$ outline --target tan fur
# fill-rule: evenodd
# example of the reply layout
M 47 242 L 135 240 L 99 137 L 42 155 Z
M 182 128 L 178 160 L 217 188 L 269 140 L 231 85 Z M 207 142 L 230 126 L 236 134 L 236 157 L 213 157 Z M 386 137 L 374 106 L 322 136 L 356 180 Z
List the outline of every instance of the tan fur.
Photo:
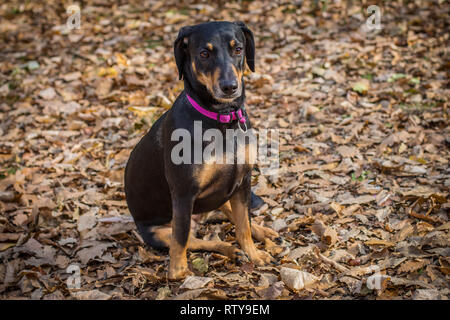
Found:
M 251 235 L 251 231 L 247 211 L 243 202 L 235 198 L 230 199 L 231 209 L 232 207 L 230 220 L 235 224 L 236 238 L 241 247 L 250 257 L 255 255 L 257 250 L 253 242 Z
M 177 279 L 184 278 L 189 272 L 187 265 L 187 244 L 184 246 L 180 245 L 178 241 L 173 237 L 170 236 L 170 251 L 169 249 L 170 258 L 169 273 L 168 275 L 169 279 Z M 173 231 L 173 225 L 172 228 Z
M 234 65 L 231 65 L 232 67 L 233 72 L 235 75 L 238 81 L 239 88 L 240 87 L 242 86 L 242 78 L 243 74 L 242 70 L 238 70 Z
M 199 82 L 206 86 L 209 92 L 214 96 L 214 87 L 218 86 L 217 85 L 217 83 L 220 73 L 220 69 L 218 68 L 211 74 L 205 74 L 196 70 L 194 71 L 196 75 Z
M 229 99 L 216 97 L 214 93 L 214 88 L 218 87 L 218 81 L 220 74 L 220 69 L 216 68 L 212 74 L 206 74 L 199 71 L 197 69 L 194 61 L 192 61 L 191 66 L 194 74 L 199 82 L 206 86 L 207 89 L 211 94 L 217 101 L 225 103 L 230 102 L 234 100 L 233 98 Z M 233 70 L 236 75 L 238 80 L 240 86 L 242 82 L 242 71 L 237 70 L 233 65 Z
M 264 242 L 265 238 L 275 239 L 275 238 L 279 237 L 279 234 L 275 231 L 269 228 L 252 223 L 251 225 L 251 229 L 252 237 L 259 241 Z M 230 201 L 228 201 L 223 205 L 221 206 L 219 210 L 221 210 L 230 220 L 233 224 L 235 223 L 232 221 L 233 217 Z
M 166 246 L 170 247 L 170 256 L 169 279 L 176 280 L 183 278 L 190 273 L 187 267 L 187 258 L 186 251 L 187 249 L 194 250 L 204 250 L 217 252 L 232 259 L 236 259 L 236 254 L 239 250 L 226 242 L 218 240 L 202 240 L 190 235 L 186 247 L 180 246 L 177 241 L 171 239 L 171 227 L 167 226 L 161 226 L 161 227 L 154 229 L 155 237 L 165 244 Z
M 217 101 L 225 103 L 230 102 L 231 102 L 235 99 L 234 98 L 228 99 L 224 98 L 220 98 L 215 96 L 214 97 Z
M 208 50 L 212 51 L 213 49 L 213 45 L 211 43 L 207 43 L 206 46 L 208 49 Z
M 207 185 L 208 185 L 212 178 L 215 173 L 220 169 L 217 168 L 221 165 L 220 164 L 213 163 L 209 164 L 206 164 L 202 165 L 202 170 L 194 174 L 194 177 L 197 181 L 199 185 L 200 189 L 201 189 Z
M 241 247 L 243 251 L 245 251 L 253 262 L 258 265 L 263 265 L 271 260 L 271 256 L 266 252 L 257 249 L 253 241 L 252 236 L 252 230 L 250 227 L 249 218 L 247 213 L 247 209 L 245 205 L 241 200 L 234 196 L 220 209 L 224 212 L 235 226 L 236 234 L 236 238 Z M 254 232 L 260 231 L 257 227 Z

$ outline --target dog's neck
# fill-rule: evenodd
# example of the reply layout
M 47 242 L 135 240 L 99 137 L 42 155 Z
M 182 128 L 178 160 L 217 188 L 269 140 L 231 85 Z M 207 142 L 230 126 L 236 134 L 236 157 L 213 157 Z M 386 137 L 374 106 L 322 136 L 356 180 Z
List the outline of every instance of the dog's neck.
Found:
M 233 101 L 225 103 L 217 101 L 209 92 L 205 86 L 201 85 L 195 85 L 191 84 L 189 80 L 185 76 L 184 81 L 184 91 L 195 100 L 199 104 L 205 109 L 210 111 L 217 112 L 229 109 L 236 110 L 243 106 L 245 101 L 245 87 L 243 79 L 242 81 L 242 92 L 241 96 L 237 97 Z

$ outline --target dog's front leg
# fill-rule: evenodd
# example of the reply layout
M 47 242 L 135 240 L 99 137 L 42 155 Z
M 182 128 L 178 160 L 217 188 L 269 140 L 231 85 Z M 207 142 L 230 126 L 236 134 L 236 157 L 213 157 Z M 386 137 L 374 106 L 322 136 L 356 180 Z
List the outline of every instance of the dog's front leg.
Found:
M 269 263 L 273 258 L 267 252 L 257 249 L 253 241 L 249 217 L 249 209 L 251 192 L 250 185 L 250 175 L 249 177 L 244 179 L 244 182 L 232 197 L 231 196 L 230 202 L 232 210 L 231 214 L 232 216 L 232 221 L 235 225 L 236 234 L 236 238 L 243 251 L 248 255 L 251 261 L 260 266 Z
M 191 216 L 193 208 L 193 199 L 189 197 L 179 197 L 172 195 L 172 206 L 173 210 L 172 225 L 172 233 L 170 247 L 170 263 L 168 277 L 172 280 L 176 280 L 184 278 L 189 272 L 187 264 L 187 248 L 190 230 Z

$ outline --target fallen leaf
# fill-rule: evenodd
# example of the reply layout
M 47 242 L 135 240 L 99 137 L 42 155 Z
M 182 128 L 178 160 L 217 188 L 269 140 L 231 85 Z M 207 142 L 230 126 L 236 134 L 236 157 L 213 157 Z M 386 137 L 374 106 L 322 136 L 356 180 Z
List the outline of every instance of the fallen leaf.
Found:
M 80 216 L 78 220 L 77 227 L 78 231 L 81 232 L 85 230 L 91 229 L 97 224 L 95 212 L 89 212 Z
M 414 293 L 412 298 L 414 299 L 412 300 L 441 300 L 442 298 L 438 290 L 436 289 L 417 289 Z
M 108 248 L 112 246 L 112 244 L 106 243 L 97 243 L 93 246 L 88 248 L 85 248 L 77 252 L 77 256 L 80 260 L 83 265 L 85 265 L 91 260 L 96 258 L 100 258 L 106 250 Z
M 359 153 L 358 148 L 350 146 L 347 146 L 343 145 L 345 146 L 340 146 L 335 150 L 344 158 L 349 158 L 357 156 Z
M 182 289 L 197 289 L 202 288 L 207 285 L 207 284 L 213 280 L 211 277 L 188 276 L 184 281 L 180 287 Z
M 332 245 L 337 242 L 338 238 L 337 233 L 333 228 L 329 227 L 327 227 L 321 220 L 317 219 L 316 219 L 311 227 L 311 230 L 326 244 L 331 246 Z
M 366 245 L 375 245 L 388 246 L 388 247 L 396 245 L 394 243 L 386 240 L 374 239 L 373 239 L 365 242 Z
M 282 267 L 280 270 L 280 275 L 282 280 L 289 289 L 296 290 L 300 290 L 317 281 L 318 281 L 318 278 L 310 273 L 290 268 Z
M 367 92 L 370 88 L 370 83 L 367 79 L 363 79 L 353 84 L 352 90 L 361 94 L 366 94 Z
M 398 273 L 409 272 L 407 273 L 413 272 L 423 267 L 428 264 L 429 264 L 429 261 L 427 260 L 421 260 L 417 261 L 407 261 L 400 265 L 398 269 L 397 270 Z
M 192 265 L 194 268 L 195 269 L 202 273 L 204 273 L 208 271 L 208 265 L 204 258 L 199 257 L 192 260 Z
M 71 292 L 71 295 L 75 298 L 79 300 L 107 300 L 111 299 L 111 295 L 102 292 L 96 289 L 95 290 L 81 291 Z
M 56 95 L 56 91 L 51 87 L 45 89 L 40 91 L 39 94 L 40 97 L 46 100 L 50 100 L 54 99 Z
M 155 299 L 156 300 L 163 300 L 170 296 L 172 293 L 171 289 L 167 286 L 162 287 L 158 288 L 157 293 L 158 293 Z

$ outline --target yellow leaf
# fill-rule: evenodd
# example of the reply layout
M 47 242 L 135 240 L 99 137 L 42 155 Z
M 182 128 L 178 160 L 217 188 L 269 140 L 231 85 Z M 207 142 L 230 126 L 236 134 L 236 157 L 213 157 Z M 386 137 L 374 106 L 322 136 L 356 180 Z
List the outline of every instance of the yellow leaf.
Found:
M 413 155 L 409 157 L 410 160 L 418 162 L 425 165 L 426 163 L 427 165 L 427 161 L 425 159 L 416 157 L 417 156 Z
M 118 74 L 117 70 L 113 67 L 108 67 L 110 68 L 100 68 L 98 72 L 98 76 L 105 77 L 116 77 Z
M 6 251 L 5 250 L 16 245 L 16 243 L 13 243 L 7 242 L 5 243 L 0 243 L 0 252 L 2 251 Z
M 128 60 L 126 56 L 121 53 L 115 53 L 116 61 L 117 59 L 117 64 L 123 66 L 128 66 Z
M 367 245 L 378 245 L 389 246 L 393 246 L 396 245 L 392 242 L 384 240 L 374 239 L 373 240 L 369 240 L 364 243 Z
M 155 107 L 145 107 L 131 106 L 127 109 L 131 111 L 138 117 L 147 117 L 153 115 L 153 113 L 157 112 L 161 110 L 161 108 Z
M 399 148 L 399 151 L 398 151 L 400 154 L 406 151 L 408 148 L 406 144 L 402 143 Z

